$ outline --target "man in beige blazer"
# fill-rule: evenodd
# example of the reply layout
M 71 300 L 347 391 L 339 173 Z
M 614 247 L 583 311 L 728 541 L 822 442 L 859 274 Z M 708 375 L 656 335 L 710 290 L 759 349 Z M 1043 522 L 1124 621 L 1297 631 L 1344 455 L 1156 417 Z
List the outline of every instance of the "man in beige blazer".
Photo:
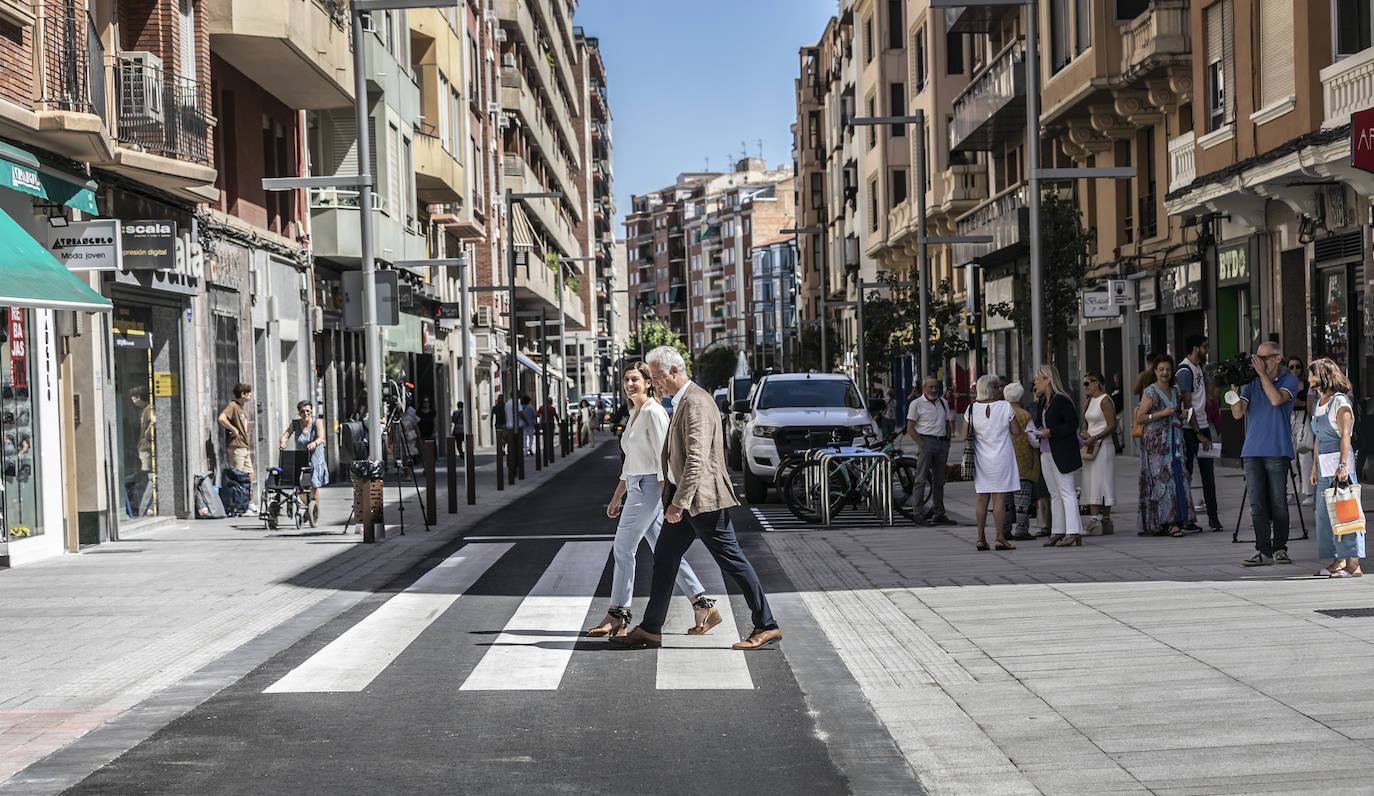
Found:
M 674 347 L 663 346 L 650 351 L 646 358 L 653 384 L 660 392 L 673 397 L 674 408 L 663 451 L 664 473 L 668 482 L 664 491 L 664 523 L 655 549 L 650 599 L 641 624 L 626 635 L 609 637 L 609 643 L 630 648 L 660 647 L 661 633 L 680 561 L 693 541 L 699 537 L 722 570 L 740 589 L 752 613 L 753 630 L 746 639 L 732 646 L 737 649 L 756 649 L 782 637 L 756 573 L 739 546 L 727 509 L 738 505 L 725 465 L 719 411 L 710 394 L 687 378 L 685 361 Z

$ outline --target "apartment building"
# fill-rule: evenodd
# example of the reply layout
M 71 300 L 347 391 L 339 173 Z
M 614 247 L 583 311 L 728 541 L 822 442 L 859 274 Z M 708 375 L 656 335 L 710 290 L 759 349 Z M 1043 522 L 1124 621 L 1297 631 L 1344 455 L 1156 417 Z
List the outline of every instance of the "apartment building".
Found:
M 797 281 L 798 275 L 796 251 L 793 235 L 780 235 L 772 239 L 762 239 L 754 242 L 751 252 L 752 267 L 751 326 L 754 336 L 751 363 L 756 372 L 762 372 L 769 368 L 785 371 L 794 370 L 795 343 L 786 334 L 797 326 Z
M 576 289 L 584 308 L 584 322 L 571 330 L 569 375 L 575 380 L 575 396 L 590 392 L 612 392 L 619 389 L 619 379 L 610 374 L 614 368 L 610 326 L 612 310 L 610 300 L 617 283 L 612 254 L 615 243 L 611 121 L 606 69 L 601 56 L 599 39 L 587 36 L 582 28 L 574 27 L 577 58 L 575 71 L 580 109 L 576 124 L 583 168 L 579 179 L 586 205 L 577 232 L 584 258 Z
M 630 209 L 625 218 L 625 237 L 627 264 L 626 282 L 629 308 L 628 333 L 634 335 L 645 318 L 665 321 L 690 346 L 687 237 L 684 231 L 684 220 L 697 209 L 688 200 L 704 196 L 705 183 L 721 175 L 714 172 L 689 172 L 680 174 L 673 185 L 644 195 L 632 195 Z

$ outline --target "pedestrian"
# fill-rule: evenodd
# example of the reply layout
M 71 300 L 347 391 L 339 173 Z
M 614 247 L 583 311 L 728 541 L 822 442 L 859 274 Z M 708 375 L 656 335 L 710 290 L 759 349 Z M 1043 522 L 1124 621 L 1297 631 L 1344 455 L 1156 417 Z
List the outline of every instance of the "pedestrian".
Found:
M 1296 457 L 1296 465 L 1302 492 L 1301 505 L 1309 505 L 1313 503 L 1312 488 L 1306 476 L 1312 468 L 1314 445 L 1314 426 L 1311 407 L 1315 405 L 1317 395 L 1310 390 L 1306 370 L 1301 357 L 1288 357 L 1286 368 L 1289 372 L 1294 374 L 1299 380 L 1299 391 L 1294 397 L 1294 410 L 1290 422 Z
M 872 421 L 881 427 L 882 416 L 886 408 L 887 404 L 884 399 L 882 389 L 875 386 L 871 396 L 868 401 L 868 412 Z
M 1117 409 L 1109 395 L 1105 392 L 1105 380 L 1101 372 L 1088 372 L 1082 383 L 1086 396 L 1083 413 L 1084 447 L 1081 454 L 1084 460 L 1082 498 L 1088 507 L 1090 519 L 1083 532 L 1087 536 L 1114 534 L 1109 512 L 1114 504 L 1114 489 L 1116 449 L 1112 441 L 1118 425 Z
M 137 447 L 140 472 L 152 472 L 154 468 L 153 454 L 155 419 L 154 411 L 150 401 L 148 388 L 144 384 L 132 388 L 129 393 L 130 401 L 139 412 L 139 427 Z
M 994 547 L 998 550 L 1016 549 L 1004 536 L 1006 504 L 1006 497 L 1020 488 L 1019 472 L 1012 437 L 1016 433 L 1024 434 L 1024 426 L 1017 430 L 1013 408 L 997 394 L 997 377 L 985 374 L 976 381 L 975 403 L 965 412 L 964 445 L 974 445 L 974 483 L 976 496 L 975 516 L 977 528 L 976 550 L 984 551 L 989 549 L 984 532 L 989 504 L 994 508 Z
M 1351 384 L 1336 362 L 1328 358 L 1314 360 L 1310 367 L 1311 385 L 1317 392 L 1317 398 L 1313 403 L 1313 429 L 1315 433 L 1315 456 L 1306 480 L 1317 490 L 1316 522 L 1318 556 L 1331 559 L 1317 574 L 1324 577 L 1338 578 L 1363 576 L 1359 560 L 1364 557 L 1364 532 L 1348 533 L 1338 537 L 1334 535 L 1328 509 L 1320 497 L 1337 482 L 1349 482 L 1354 460 L 1351 437 L 1354 421 L 1353 401 L 1350 396 Z
M 1034 492 L 1036 503 L 1036 511 L 1041 523 L 1040 530 L 1036 533 L 1036 537 L 1048 537 L 1053 535 L 1053 528 L 1050 492 L 1043 467 L 1036 467 L 1039 475 Z M 1044 412 L 1046 401 L 1032 392 L 1033 399 L 1029 410 L 1030 422 L 1027 428 L 1028 439 L 1033 447 L 1037 461 L 1040 457 L 1039 437 L 1035 434 L 1040 430 L 1038 423 Z M 1034 379 L 1031 388 L 1034 390 Z
M 458 401 L 455 408 L 451 414 L 451 424 L 450 437 L 456 440 L 456 447 L 457 455 L 463 455 L 465 441 L 464 405 L 463 401 Z
M 928 377 L 922 384 L 922 395 L 910 402 L 907 416 L 906 433 L 918 447 L 916 470 L 911 499 L 914 520 L 950 525 L 944 503 L 944 486 L 950 441 L 954 428 L 953 416 L 943 396 L 939 396 L 939 381 Z
M 606 510 L 608 518 L 619 518 L 613 546 L 613 573 L 610 606 L 605 617 L 599 625 L 586 631 L 588 636 L 614 636 L 624 634 L 630 626 L 636 554 L 642 540 L 647 542 L 651 550 L 656 548 L 663 523 L 664 509 L 662 501 L 663 477 L 662 449 L 669 424 L 667 413 L 655 398 L 647 363 L 635 362 L 626 368 L 623 379 L 625 394 L 632 407 L 631 422 L 619 441 L 624 455 L 621 475 Z M 683 558 L 678 565 L 675 583 L 693 606 L 695 624 L 687 633 L 694 635 L 703 634 L 722 621 L 714 600 L 706 597 L 704 588 L 690 565 Z
M 1077 410 L 1065 390 L 1057 370 L 1052 365 L 1042 364 L 1035 370 L 1033 386 L 1043 405 L 1035 434 L 1041 453 L 1041 468 L 1049 493 L 1054 534 L 1046 541 L 1045 546 L 1082 546 L 1082 529 L 1076 492 L 1074 473 L 1082 467 L 1078 436 L 1079 420 Z
M 506 432 L 508 423 L 507 416 L 505 409 L 505 404 L 499 392 L 495 394 L 493 404 L 493 420 L 495 432 L 498 438 L 503 438 Z
M 585 399 L 581 399 L 579 405 L 579 424 L 582 431 L 582 445 L 592 444 L 592 411 L 591 404 Z
M 237 383 L 233 389 L 234 398 L 221 412 L 217 418 L 218 424 L 226 430 L 226 443 L 229 459 L 229 466 L 247 474 L 249 479 L 248 513 L 255 514 L 259 511 L 253 501 L 253 494 L 256 477 L 251 456 L 251 439 L 248 426 L 248 415 L 243 408 L 252 400 L 252 385 L 245 383 Z
M 1134 419 L 1142 425 L 1139 484 L 1139 535 L 1182 537 L 1185 526 L 1195 521 L 1196 514 L 1192 503 L 1190 483 L 1185 476 L 1183 429 L 1182 419 L 1186 410 L 1174 380 L 1174 364 L 1171 357 L 1166 354 L 1156 358 L 1156 382 L 1145 389 Z
M 559 416 L 552 396 L 546 396 L 544 404 L 539 409 L 538 414 L 538 418 L 548 431 L 546 431 L 546 435 L 556 435 L 559 425 Z M 552 439 L 552 436 L 546 436 L 546 439 Z
M 437 412 L 433 407 L 431 399 L 427 396 L 421 398 L 420 405 L 417 411 L 421 439 L 428 440 L 435 438 Z
M 417 409 L 413 406 L 409 406 L 400 418 L 402 450 L 393 450 L 394 457 L 406 467 L 413 467 L 419 456 L 421 444 L 419 423 Z
M 683 356 L 674 347 L 661 346 L 650 351 L 646 358 L 655 389 L 674 397 L 674 408 L 660 460 L 666 481 L 663 501 L 665 508 L 664 523 L 655 552 L 649 600 L 642 623 L 627 635 L 609 637 L 613 644 L 636 648 L 661 646 L 661 632 L 676 575 L 683 555 L 694 540 L 700 539 L 725 574 L 737 585 L 750 609 L 753 628 L 745 639 L 731 646 L 737 649 L 758 649 L 782 637 L 756 573 L 739 546 L 728 509 L 738 505 L 724 459 L 722 426 L 710 393 L 689 380 Z
M 1141 397 L 1145 388 L 1155 381 L 1154 365 L 1161 355 L 1160 353 L 1151 353 L 1147 355 L 1145 368 L 1139 374 L 1133 388 L 1133 395 L 1137 398 Z
M 1210 531 L 1222 531 L 1218 515 L 1215 481 L 1215 457 L 1208 455 L 1198 456 L 1199 449 L 1209 453 L 1215 444 L 1220 444 L 1219 434 L 1215 434 L 1207 409 L 1206 379 L 1203 368 L 1209 353 L 1208 338 L 1195 334 L 1184 340 L 1188 352 L 1175 373 L 1180 396 L 1181 418 L 1185 458 L 1185 477 L 1190 486 L 1195 463 L 1201 477 L 1205 508 L 1208 514 Z M 1187 530 L 1197 530 L 1196 523 L 1189 523 Z
M 313 404 L 308 400 L 300 400 L 297 405 L 297 415 L 283 432 L 279 440 L 279 450 L 286 450 L 287 443 L 293 439 L 298 449 L 308 451 L 311 476 L 310 500 L 317 502 L 319 498 L 319 489 L 328 484 L 329 474 L 325 453 L 325 427 L 323 418 L 315 418 Z M 300 473 L 289 473 L 292 483 L 296 483 Z
M 1289 515 L 1285 490 L 1294 455 L 1291 427 L 1294 397 L 1300 392 L 1299 380 L 1290 372 L 1281 367 L 1282 357 L 1279 345 L 1265 341 L 1250 359 L 1257 376 L 1239 389 L 1231 384 L 1231 390 L 1239 392 L 1239 399 L 1231 407 L 1233 419 L 1246 421 L 1246 431 L 1241 455 L 1251 507 L 1256 553 L 1242 564 L 1249 567 L 1291 562 L 1286 546 L 1289 532 Z
M 1030 519 L 1036 513 L 1032 510 L 1038 495 L 1037 485 L 1040 480 L 1040 459 L 1028 432 L 1031 421 L 1030 413 L 1021 405 L 1025 395 L 1024 387 L 1018 382 L 1010 382 L 1003 390 L 1004 397 L 1013 410 L 1016 430 L 1011 433 L 1012 444 L 1016 457 L 1019 483 L 1017 491 L 1013 497 L 1014 526 L 1009 538 L 1020 541 L 1030 540 L 1037 537 L 1030 532 Z
M 526 394 L 520 397 L 520 412 L 525 452 L 531 455 L 534 451 L 535 428 L 536 422 L 536 412 L 530 396 Z
M 892 438 L 895 432 L 899 409 L 892 390 L 887 387 L 884 394 L 885 406 L 882 414 L 881 425 L 884 438 Z
M 597 430 L 602 430 L 604 426 L 604 422 L 606 406 L 603 396 L 598 395 L 595 404 L 595 420 L 594 425 Z

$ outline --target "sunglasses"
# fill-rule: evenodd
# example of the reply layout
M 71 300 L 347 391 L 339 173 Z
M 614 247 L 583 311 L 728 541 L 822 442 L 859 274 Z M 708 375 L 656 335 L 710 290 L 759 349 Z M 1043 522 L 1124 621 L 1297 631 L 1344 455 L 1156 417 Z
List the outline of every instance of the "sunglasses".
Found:
M 1082 386 L 1087 387 L 1088 387 L 1096 383 L 1096 382 L 1091 380 L 1087 380 L 1087 381 L 1082 382 Z

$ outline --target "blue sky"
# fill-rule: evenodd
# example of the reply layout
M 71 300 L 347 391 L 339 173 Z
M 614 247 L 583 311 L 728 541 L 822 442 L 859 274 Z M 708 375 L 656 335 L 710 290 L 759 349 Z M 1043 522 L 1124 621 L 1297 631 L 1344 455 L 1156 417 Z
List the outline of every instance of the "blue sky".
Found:
M 617 237 L 623 237 L 622 221 L 634 193 L 642 194 L 669 185 L 679 172 L 705 170 L 725 170 L 740 157 L 743 142 L 751 158 L 759 155 L 759 139 L 769 168 L 791 164 L 790 126 L 795 119 L 795 90 L 800 46 L 817 40 L 837 8 L 837 0 L 580 0 L 573 23 L 583 27 L 587 36 L 598 38 L 607 73 L 607 87 L 612 115 L 613 160 L 617 214 Z

